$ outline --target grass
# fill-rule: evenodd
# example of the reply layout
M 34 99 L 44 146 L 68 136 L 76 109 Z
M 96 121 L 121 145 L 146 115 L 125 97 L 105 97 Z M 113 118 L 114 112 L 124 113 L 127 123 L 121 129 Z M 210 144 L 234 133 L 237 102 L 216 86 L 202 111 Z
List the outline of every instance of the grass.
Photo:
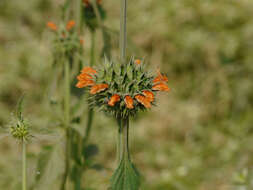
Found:
M 161 95 L 157 106 L 149 113 L 144 113 L 133 121 L 136 128 L 130 128 L 131 137 L 130 142 L 131 151 L 134 156 L 134 162 L 145 176 L 144 183 L 141 189 L 150 190 L 214 190 L 225 190 L 238 189 L 234 184 L 234 175 L 246 168 L 251 172 L 252 154 L 252 92 L 252 37 L 253 33 L 252 22 L 252 14 L 253 2 L 244 0 L 231 2 L 224 0 L 217 2 L 192 0 L 168 1 L 159 0 L 155 1 L 129 1 L 128 34 L 128 53 L 141 57 L 146 56 L 150 67 L 155 68 L 159 66 L 168 75 L 172 91 L 169 96 Z M 52 123 L 48 116 L 50 112 L 48 104 L 48 82 L 51 75 L 51 53 L 49 49 L 49 33 L 45 28 L 46 22 L 52 18 L 58 19 L 61 15 L 56 11 L 59 1 L 32 0 L 27 3 L 2 0 L 0 6 L 0 125 L 4 126 L 9 123 L 10 116 L 21 94 L 25 91 L 27 95 L 25 114 L 31 120 L 35 137 L 32 144 L 28 146 L 28 185 L 33 184 L 40 171 L 37 170 L 37 157 L 43 150 L 54 145 L 53 158 L 50 162 L 50 167 L 46 169 L 47 176 L 40 179 L 40 185 L 37 189 L 55 189 L 60 183 L 60 179 L 56 178 L 63 170 L 63 134 L 59 129 L 56 123 Z M 99 145 L 100 151 L 94 160 L 106 167 L 102 171 L 88 170 L 83 177 L 83 181 L 91 187 L 101 190 L 108 186 L 109 179 L 115 167 L 116 122 L 103 115 L 99 114 L 95 116 L 94 129 L 90 136 L 90 141 Z M 17 149 L 17 143 L 10 138 L 0 135 L 0 189 L 21 189 L 21 164 L 20 153 L 21 149 Z M 113 29 L 113 55 L 117 54 L 117 41 L 119 8 L 119 3 L 111 0 L 103 2 L 108 12 L 106 25 Z M 89 58 L 90 37 L 89 33 L 85 30 L 85 61 Z M 103 40 L 99 36 L 97 45 Z M 59 96 L 59 92 L 53 96 Z M 88 114 L 84 114 L 84 120 Z M 102 47 L 98 46 L 97 51 Z

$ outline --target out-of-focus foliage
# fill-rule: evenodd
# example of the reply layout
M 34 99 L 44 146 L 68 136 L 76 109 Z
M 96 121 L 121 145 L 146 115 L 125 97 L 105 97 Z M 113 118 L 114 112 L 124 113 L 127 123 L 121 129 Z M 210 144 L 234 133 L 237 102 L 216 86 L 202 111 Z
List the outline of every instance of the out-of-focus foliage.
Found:
M 253 159 L 252 145 L 253 141 L 252 129 L 253 113 L 253 0 L 178 0 L 174 1 L 160 0 L 133 1 L 129 0 L 128 33 L 128 53 L 137 57 L 146 56 L 146 60 L 152 68 L 160 67 L 163 72 L 167 73 L 172 90 L 169 95 L 162 95 L 157 107 L 144 117 L 140 116 L 131 122 L 131 150 L 135 163 L 145 176 L 142 189 L 149 190 L 220 190 L 243 189 L 235 183 L 234 176 L 239 175 L 242 170 L 251 170 Z M 7 125 L 20 95 L 26 92 L 26 108 L 25 113 L 34 127 L 34 138 L 28 149 L 29 154 L 28 183 L 31 187 L 36 180 L 40 181 L 37 189 L 56 189 L 59 184 L 59 180 L 56 176 L 63 171 L 62 148 L 62 136 L 57 127 L 57 123 L 50 123 L 50 117 L 57 115 L 56 110 L 50 110 L 48 105 L 50 92 L 54 90 L 48 87 L 52 77 L 52 60 L 49 44 L 50 33 L 46 28 L 46 21 L 51 20 L 58 20 L 61 14 L 59 6 L 63 1 L 37 0 L 29 0 L 29 4 L 23 1 L 0 0 L 0 126 Z M 83 183 L 92 188 L 101 190 L 108 186 L 109 179 L 115 166 L 116 123 L 101 114 L 96 114 L 94 129 L 91 135 L 90 141 L 99 145 L 101 151 L 94 159 L 105 167 L 101 171 L 93 170 L 88 170 L 83 178 Z M 16 149 L 18 143 L 0 133 L 0 189 L 20 189 L 21 161 L 19 157 L 20 149 Z M 119 1 L 108 0 L 103 2 L 104 7 L 108 11 L 106 25 L 118 31 L 119 25 Z M 41 170 L 37 166 L 37 159 L 43 149 L 51 152 L 50 164 L 42 171 L 48 175 L 39 178 Z M 86 32 L 84 48 L 85 54 L 84 60 L 88 60 L 88 54 L 90 46 L 88 32 Z M 111 32 L 113 41 L 117 41 L 117 32 Z M 115 42 L 112 47 L 116 56 L 117 49 Z

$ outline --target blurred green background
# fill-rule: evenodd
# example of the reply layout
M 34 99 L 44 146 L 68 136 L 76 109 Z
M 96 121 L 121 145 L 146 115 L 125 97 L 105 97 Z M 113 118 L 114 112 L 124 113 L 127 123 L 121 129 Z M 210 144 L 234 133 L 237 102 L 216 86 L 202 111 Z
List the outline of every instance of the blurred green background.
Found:
M 131 121 L 130 138 L 130 143 L 133 160 L 143 176 L 142 190 L 248 190 L 253 189 L 251 176 L 253 160 L 253 21 L 253 0 L 155 0 L 137 1 L 129 0 L 128 11 L 128 54 L 140 57 L 145 57 L 150 68 L 154 70 L 159 67 L 169 77 L 169 85 L 172 89 L 169 95 L 160 93 L 157 107 Z M 16 190 L 21 189 L 21 146 L 6 133 L 8 125 L 12 122 L 12 114 L 21 95 L 25 92 L 26 96 L 24 113 L 31 124 L 34 137 L 28 147 L 28 174 L 29 186 L 32 187 L 36 178 L 41 173 L 36 168 L 37 161 L 42 151 L 48 147 L 55 147 L 49 165 L 46 169 L 46 175 L 42 177 L 35 189 L 48 190 L 56 190 L 59 184 L 59 176 L 63 171 L 63 132 L 56 124 L 51 122 L 51 117 L 55 117 L 55 110 L 51 109 L 48 103 L 51 96 L 50 91 L 54 91 L 55 87 L 50 84 L 53 77 L 52 66 L 52 56 L 50 46 L 50 38 L 51 34 L 46 27 L 47 21 L 54 21 L 60 24 L 60 10 L 61 0 L 31 0 L 27 1 L 7 0 L 0 0 L 0 126 L 2 126 L 0 136 L 0 190 Z M 110 177 L 116 165 L 115 151 L 116 145 L 116 122 L 100 113 L 96 115 L 90 142 L 99 145 L 100 152 L 94 159 L 105 167 L 101 171 L 93 170 L 88 170 L 83 177 L 84 184 L 94 189 L 103 190 L 108 187 Z M 107 12 L 107 19 L 105 25 L 114 32 L 113 53 L 117 53 L 117 32 L 119 28 L 119 1 L 111 0 L 104 0 L 103 5 Z M 88 54 L 90 46 L 89 41 L 90 37 L 87 29 L 84 35 L 84 45 L 85 59 L 89 60 Z M 100 50 L 100 36 L 97 40 L 97 52 Z M 84 109 L 87 104 L 83 101 Z M 83 114 L 84 121 L 87 115 Z M 99 62 L 99 52 L 97 58 Z M 100 32 L 96 34 L 101 36 Z

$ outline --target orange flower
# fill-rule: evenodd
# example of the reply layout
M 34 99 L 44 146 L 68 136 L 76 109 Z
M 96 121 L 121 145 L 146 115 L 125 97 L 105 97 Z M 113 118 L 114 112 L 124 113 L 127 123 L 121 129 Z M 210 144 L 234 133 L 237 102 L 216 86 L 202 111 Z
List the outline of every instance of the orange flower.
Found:
M 108 84 L 99 84 L 92 86 L 90 90 L 90 94 L 94 94 L 93 95 L 102 91 L 103 91 L 109 87 Z
M 66 28 L 68 31 L 72 29 L 75 25 L 75 21 L 73 20 L 71 20 L 67 23 Z
M 130 98 L 132 97 L 128 95 L 126 96 L 125 97 L 124 101 L 125 103 L 127 108 L 132 109 L 134 108 L 133 103 L 134 103 L 132 98 Z
M 164 75 L 161 74 L 159 70 L 157 71 L 158 75 L 153 81 L 154 85 L 156 83 L 164 82 L 168 82 L 168 78 Z
M 57 31 L 58 28 L 55 23 L 51 22 L 48 22 L 47 25 L 47 27 L 54 31 Z
M 86 5 L 84 6 L 89 6 L 90 3 L 89 0 L 83 0 L 83 3 Z
M 96 70 L 90 67 L 84 67 L 81 72 L 82 73 L 86 73 L 92 75 L 96 74 L 97 73 Z
M 97 3 L 100 4 L 102 3 L 102 0 L 97 0 Z
M 110 99 L 108 103 L 108 105 L 113 107 L 116 103 L 120 101 L 120 96 L 118 94 L 114 94 Z
M 78 83 L 76 85 L 77 88 L 81 88 L 89 86 L 91 86 L 95 85 L 95 82 L 92 80 L 85 80 L 83 81 L 78 81 Z
M 147 108 L 151 108 L 151 104 L 149 100 L 149 99 L 142 95 L 139 95 L 139 94 L 135 96 L 135 98 L 136 100 Z
M 93 79 L 92 75 L 85 73 L 81 73 L 81 74 L 77 76 L 77 78 L 79 81 L 86 80 L 92 80 Z
M 150 102 L 153 102 L 155 97 L 153 93 L 151 91 L 145 90 L 144 89 L 143 94 Z
M 133 62 L 137 65 L 139 65 L 143 62 L 139 59 L 137 59 Z
M 155 84 L 152 88 L 152 90 L 163 91 L 167 91 L 167 93 L 170 89 L 167 84 L 166 84 L 162 82 L 161 83 Z
M 81 37 L 80 40 L 79 40 L 81 45 L 85 44 L 84 43 L 84 41 Z
M 81 88 L 89 86 L 91 86 L 95 85 L 95 82 L 93 80 L 93 76 L 96 72 L 97 71 L 90 67 L 84 67 L 81 72 L 81 74 L 77 76 L 78 82 L 76 85 L 76 87 Z

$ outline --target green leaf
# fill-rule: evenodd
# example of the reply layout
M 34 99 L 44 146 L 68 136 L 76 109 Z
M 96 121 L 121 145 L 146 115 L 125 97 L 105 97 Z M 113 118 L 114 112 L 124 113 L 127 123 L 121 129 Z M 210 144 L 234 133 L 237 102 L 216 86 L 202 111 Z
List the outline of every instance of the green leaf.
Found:
M 111 185 L 110 190 L 138 190 L 140 186 L 140 175 L 139 173 L 133 164 L 128 157 L 123 157 L 118 167 L 111 180 Z
M 42 149 L 41 153 L 39 154 L 36 168 L 37 174 L 35 178 L 34 184 L 32 185 L 30 189 L 32 190 L 36 189 L 36 188 L 40 181 L 45 175 L 47 168 L 47 167 L 49 163 L 52 158 L 51 158 L 53 150 L 54 150 L 52 146 L 44 146 Z
M 24 95 L 22 95 L 19 100 L 17 106 L 17 114 L 16 112 L 17 118 L 21 121 L 23 121 L 23 114 L 22 116 L 23 107 Z

